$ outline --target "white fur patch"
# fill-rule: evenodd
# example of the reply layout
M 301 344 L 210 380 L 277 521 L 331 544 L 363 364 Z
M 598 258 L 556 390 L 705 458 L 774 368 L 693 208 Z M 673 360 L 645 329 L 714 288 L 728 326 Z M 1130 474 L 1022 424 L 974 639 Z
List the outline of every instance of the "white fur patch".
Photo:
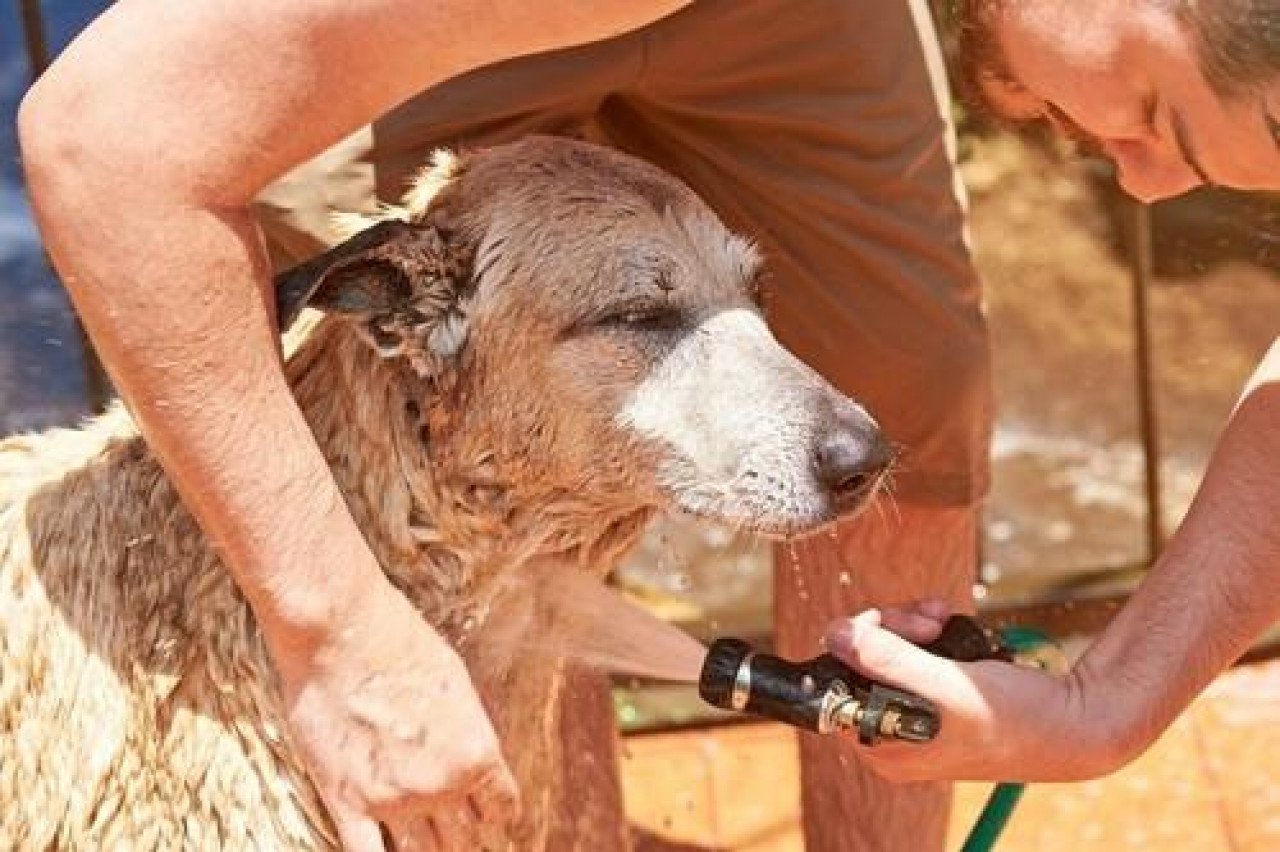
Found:
M 825 510 L 826 500 L 814 480 L 813 439 L 824 416 L 820 379 L 778 343 L 759 314 L 746 308 L 715 313 L 695 328 L 658 363 L 649 377 L 634 390 L 617 417 L 621 426 L 668 445 L 674 453 L 661 482 L 683 509 L 719 516 L 728 522 L 770 525 L 810 517 Z
M 656 366 L 653 372 L 633 393 L 619 416 L 623 425 L 669 444 L 703 472 L 732 477 L 741 454 L 732 437 L 750 430 L 750 423 L 757 415 L 743 391 L 759 381 L 755 374 L 763 365 L 750 356 L 764 345 L 777 347 L 762 319 L 752 311 L 741 309 L 715 314 L 695 328 Z
M 460 159 L 452 152 L 444 149 L 438 149 L 433 154 L 430 164 L 419 172 L 410 189 L 404 197 L 403 203 L 410 213 L 418 214 L 427 209 L 434 196 L 456 176 Z

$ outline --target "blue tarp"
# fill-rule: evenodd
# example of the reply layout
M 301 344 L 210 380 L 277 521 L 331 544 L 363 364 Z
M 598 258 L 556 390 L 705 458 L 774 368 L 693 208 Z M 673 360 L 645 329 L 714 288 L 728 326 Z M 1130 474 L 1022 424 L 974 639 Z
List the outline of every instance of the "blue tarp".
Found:
M 24 44 L 23 30 L 17 2 L 0 4 L 0 154 L 0 434 L 74 421 L 86 411 L 83 359 L 73 318 L 62 289 L 45 262 L 24 194 L 15 127 L 16 108 L 29 83 L 31 71 Z M 103 0 L 50 0 L 42 4 L 50 50 L 55 53 L 107 5 Z

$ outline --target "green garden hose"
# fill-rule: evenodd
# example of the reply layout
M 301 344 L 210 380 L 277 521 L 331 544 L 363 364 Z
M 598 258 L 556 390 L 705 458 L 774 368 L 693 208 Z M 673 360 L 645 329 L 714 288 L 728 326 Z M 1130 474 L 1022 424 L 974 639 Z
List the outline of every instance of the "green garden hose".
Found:
M 996 785 L 959 852 L 991 852 L 1025 791 L 1025 783 L 1005 782 Z M 1052 670 L 1064 664 L 1047 634 L 1033 628 L 1021 627 L 1008 627 L 1000 631 L 1001 639 L 1024 663 L 1030 662 L 1043 668 Z
M 978 819 L 961 848 L 961 852 L 988 852 L 993 849 L 1025 790 L 1025 784 L 1007 782 L 996 785 Z

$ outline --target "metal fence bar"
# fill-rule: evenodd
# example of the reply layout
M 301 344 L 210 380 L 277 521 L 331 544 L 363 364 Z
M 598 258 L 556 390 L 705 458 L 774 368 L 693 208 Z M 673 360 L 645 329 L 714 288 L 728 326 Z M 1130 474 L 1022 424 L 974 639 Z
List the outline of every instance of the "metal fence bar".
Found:
M 1120 576 L 1150 567 L 1161 551 L 1165 540 L 1162 493 L 1160 424 L 1154 383 L 1155 377 L 1149 294 L 1154 277 L 1152 226 L 1149 206 L 1132 200 L 1116 191 L 1111 202 L 1120 205 L 1119 218 L 1124 232 L 1130 278 L 1135 364 L 1135 397 L 1137 406 L 1139 439 L 1143 449 L 1146 558 L 1141 566 L 1109 566 L 1090 573 Z M 981 608 L 983 615 L 995 624 L 1028 623 L 1051 627 L 1055 633 L 1095 633 L 1100 631 L 1128 597 L 1127 593 L 1097 595 L 1086 593 Z
M 1141 443 L 1143 447 L 1147 550 L 1149 559 L 1154 561 L 1163 546 L 1165 535 L 1162 509 L 1160 435 L 1154 384 L 1154 363 L 1150 322 L 1149 292 L 1153 278 L 1153 258 L 1150 209 L 1148 205 L 1125 199 L 1129 232 L 1129 247 L 1134 328 L 1134 343 L 1136 374 L 1136 395 Z
M 34 82 L 49 64 L 49 59 L 42 14 L 38 0 L 19 0 L 20 14 L 23 25 L 26 48 L 29 61 L 31 78 Z
M 38 0 L 19 0 L 19 4 L 30 71 L 30 78 L 33 83 L 40 77 L 51 61 L 41 7 Z M 92 411 L 97 412 L 104 410 L 112 395 L 111 386 L 95 350 L 77 315 L 75 321 L 81 349 L 87 405 Z

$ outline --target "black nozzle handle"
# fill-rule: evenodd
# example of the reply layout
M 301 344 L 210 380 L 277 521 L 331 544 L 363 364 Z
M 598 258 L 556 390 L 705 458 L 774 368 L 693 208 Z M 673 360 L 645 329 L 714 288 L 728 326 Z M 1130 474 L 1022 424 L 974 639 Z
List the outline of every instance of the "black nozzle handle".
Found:
M 726 637 L 714 641 L 703 666 L 698 690 L 705 701 L 721 709 L 748 712 L 820 734 L 840 729 L 856 729 L 861 742 L 870 745 L 885 737 L 923 743 L 937 735 L 941 722 L 936 707 L 924 698 L 870 679 L 829 653 L 800 663 L 756 651 L 740 639 Z M 1012 658 L 1008 650 L 971 617 L 957 615 L 949 619 L 938 638 L 924 647 L 932 653 L 960 661 Z

